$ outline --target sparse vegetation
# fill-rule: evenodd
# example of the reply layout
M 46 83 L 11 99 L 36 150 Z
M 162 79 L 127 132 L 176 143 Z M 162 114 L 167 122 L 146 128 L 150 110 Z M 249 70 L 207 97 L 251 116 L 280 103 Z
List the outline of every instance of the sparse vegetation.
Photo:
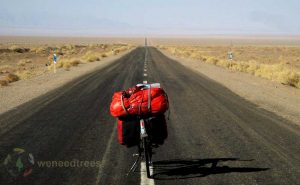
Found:
M 100 57 L 104 58 L 108 56 L 106 53 L 104 53 L 100 55 L 102 56 Z
M 47 48 L 45 47 L 36 47 L 38 48 L 33 48 L 29 50 L 37 54 L 41 54 L 46 52 L 47 50 Z
M 83 63 L 78 59 L 61 59 L 57 61 L 56 66 L 57 70 L 59 68 L 63 68 L 67 70 L 70 70 L 71 67 L 77 66 L 81 63 Z M 53 70 L 54 65 L 52 62 L 48 67 L 49 70 Z
M 7 86 L 8 84 L 9 83 L 5 80 L 0 80 L 0 85 L 3 86 Z
M 10 73 L 8 74 L 4 77 L 4 80 L 8 82 L 9 83 L 11 83 L 19 80 L 19 77 L 17 75 Z
M 184 46 L 177 47 L 173 46 L 160 46 L 159 48 L 163 49 L 174 55 L 178 57 L 195 59 L 200 61 L 227 68 L 233 71 L 238 71 L 242 72 L 249 73 L 256 76 L 268 79 L 299 88 L 300 88 L 300 66 L 298 60 L 299 58 L 300 48 L 294 47 L 271 47 L 243 46 L 231 48 L 223 46 L 206 46 L 208 47 L 203 46 L 199 47 L 195 46 L 184 47 Z M 227 52 L 231 49 L 234 54 L 234 60 L 231 61 L 227 59 Z
M 23 80 L 24 79 L 28 79 L 34 76 L 36 76 L 36 73 L 34 71 L 26 70 L 19 70 L 21 71 L 17 71 L 15 74 L 19 77 L 18 78 Z
M 0 67 L 0 73 L 8 73 L 14 70 L 12 66 L 10 65 L 3 65 L 1 66 Z
M 76 59 L 71 59 L 69 62 L 71 66 L 77 66 L 82 62 L 80 60 Z
M 69 63 L 64 63 L 63 68 L 68 71 L 69 71 L 72 65 Z
M 94 53 L 90 51 L 89 51 L 81 58 L 84 60 L 88 62 L 91 62 L 100 61 L 100 58 Z
M 98 44 L 82 45 L 66 44 L 47 46 L 49 45 L 23 45 L 19 44 L 17 45 L 12 45 L 0 46 L 0 59 L 1 63 L 0 68 L 0 85 L 5 86 L 14 81 L 31 78 L 38 75 L 48 72 L 53 69 L 53 52 L 55 51 L 58 57 L 58 60 L 56 66 L 57 69 L 62 68 L 68 71 L 73 67 L 83 64 L 91 62 L 100 61 L 101 58 L 105 58 L 113 55 L 112 50 L 120 50 L 124 51 L 133 47 L 128 45 L 120 44 Z
M 9 46 L 9 50 L 13 51 L 14 52 L 23 53 L 28 52 L 31 50 L 28 48 L 26 48 L 15 45 L 14 45 L 10 47 Z
M 32 63 L 32 60 L 28 59 L 22 59 L 16 64 L 19 66 L 24 66 L 28 63 Z

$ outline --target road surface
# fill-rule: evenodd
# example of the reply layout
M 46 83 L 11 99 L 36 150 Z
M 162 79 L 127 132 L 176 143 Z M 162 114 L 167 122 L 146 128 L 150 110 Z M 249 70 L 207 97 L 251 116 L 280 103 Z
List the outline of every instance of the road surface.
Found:
M 14 148 L 21 148 L 34 156 L 35 164 L 30 175 L 26 177 L 15 178 L 8 172 L 11 167 L 2 164 L 0 180 L 0 185 L 13 184 L 57 185 L 64 184 L 76 185 L 113 184 L 127 184 L 131 185 L 140 184 L 179 184 L 238 184 L 300 184 L 300 128 L 270 112 L 266 111 L 243 99 L 221 85 L 204 76 L 200 75 L 170 59 L 154 48 L 148 46 L 147 69 L 145 71 L 145 47 L 140 47 L 106 67 L 73 81 L 66 85 L 0 116 L 0 123 L 8 128 L 0 131 L 0 155 L 1 163 L 6 158 L 8 154 L 15 153 Z M 169 95 L 170 105 L 170 118 L 168 122 L 169 137 L 163 146 L 155 150 L 152 180 L 145 179 L 144 169 L 138 168 L 133 174 L 125 176 L 133 161 L 132 153 L 137 149 L 133 148 L 128 149 L 118 144 L 115 120 L 109 113 L 109 106 L 113 92 L 128 88 L 145 80 L 152 82 L 159 82 Z M 68 162 L 62 166 L 41 166 L 41 162 L 45 161 L 54 165 L 59 162 Z M 71 161 L 83 162 L 80 167 L 64 166 Z

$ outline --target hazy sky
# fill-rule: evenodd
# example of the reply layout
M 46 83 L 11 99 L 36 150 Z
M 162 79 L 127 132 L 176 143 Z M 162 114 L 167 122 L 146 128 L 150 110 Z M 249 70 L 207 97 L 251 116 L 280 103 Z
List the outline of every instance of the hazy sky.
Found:
M 26 0 L 0 0 L 0 35 L 14 34 L 25 35 L 31 34 L 46 35 L 100 35 L 104 34 L 109 35 L 154 35 L 161 34 L 166 35 L 170 34 L 177 35 L 220 34 L 271 34 L 300 35 L 300 0 L 105 0 Z

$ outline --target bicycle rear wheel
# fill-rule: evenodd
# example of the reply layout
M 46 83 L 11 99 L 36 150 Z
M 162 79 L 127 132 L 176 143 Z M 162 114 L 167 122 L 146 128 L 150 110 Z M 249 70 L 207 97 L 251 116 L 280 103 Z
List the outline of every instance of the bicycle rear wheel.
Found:
M 149 178 L 151 178 L 150 169 L 151 153 L 151 149 L 149 145 L 149 141 L 148 143 L 146 136 L 144 139 L 143 137 L 144 152 L 146 166 L 147 176 Z

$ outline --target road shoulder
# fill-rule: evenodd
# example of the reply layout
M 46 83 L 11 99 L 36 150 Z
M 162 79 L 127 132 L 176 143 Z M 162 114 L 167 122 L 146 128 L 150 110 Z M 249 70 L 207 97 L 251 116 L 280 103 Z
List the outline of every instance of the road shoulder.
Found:
M 178 58 L 171 55 L 164 51 L 160 50 L 163 54 L 172 59 L 177 61 L 184 66 L 200 74 L 204 75 L 213 80 L 221 84 L 235 93 L 260 107 L 276 114 L 300 126 L 300 90 L 289 86 L 284 85 L 268 80 L 256 77 L 249 74 L 239 72 L 235 72 L 216 66 L 199 61 L 195 60 Z
M 20 105 L 30 101 L 36 98 L 45 94 L 50 91 L 61 87 L 75 79 L 81 76 L 83 76 L 92 72 L 103 68 L 111 64 L 116 60 L 133 50 L 131 49 L 119 55 L 106 58 L 100 61 L 95 62 L 87 64 L 82 64 L 77 67 L 71 68 L 70 72 L 63 69 L 59 69 L 56 73 L 49 73 L 26 80 L 17 81 L 6 87 L 0 88 L 0 100 L 1 104 L 0 109 L 0 115 L 15 108 Z

